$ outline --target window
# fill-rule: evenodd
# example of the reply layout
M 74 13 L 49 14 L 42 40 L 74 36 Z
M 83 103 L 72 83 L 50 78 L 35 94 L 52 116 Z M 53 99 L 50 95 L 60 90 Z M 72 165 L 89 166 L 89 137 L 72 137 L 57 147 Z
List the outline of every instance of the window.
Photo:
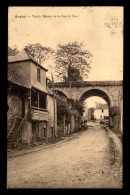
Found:
M 47 109 L 46 108 L 46 95 L 39 93 L 39 108 Z
M 31 106 L 43 109 L 46 109 L 46 94 L 43 94 L 38 92 L 34 90 L 32 90 L 31 93 Z
M 38 107 L 38 92 L 37 92 L 33 90 L 31 92 L 31 106 Z
M 103 108 L 102 110 L 102 114 L 104 112 Z
M 41 81 L 40 74 L 40 70 L 41 69 L 37 68 L 37 81 L 40 82 Z

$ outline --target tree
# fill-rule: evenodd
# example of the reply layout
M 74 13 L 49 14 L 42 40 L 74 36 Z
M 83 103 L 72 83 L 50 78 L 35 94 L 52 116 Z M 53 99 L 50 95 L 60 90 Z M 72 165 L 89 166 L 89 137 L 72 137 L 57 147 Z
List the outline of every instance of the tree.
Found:
M 24 50 L 35 59 L 38 63 L 42 64 L 49 56 L 50 52 L 51 54 L 55 52 L 49 47 L 43 47 L 41 44 L 37 43 L 35 44 L 29 44 L 26 46 L 25 46 Z
M 58 75 L 64 79 L 66 81 L 79 81 L 83 80 L 83 77 L 87 77 L 91 67 L 90 66 L 91 61 L 90 60 L 92 56 L 92 55 L 88 50 L 84 50 L 83 47 L 84 46 L 82 43 L 74 42 L 70 43 L 70 42 L 64 45 L 59 44 L 58 47 L 58 49 L 56 53 L 56 68 Z
M 16 45 L 14 46 L 11 47 L 13 48 L 9 47 L 8 48 L 8 56 L 13 56 L 17 55 L 18 51 L 19 52 Z
M 26 52 L 27 53 L 35 59 L 36 61 L 47 69 L 48 69 L 47 76 L 47 77 L 51 79 L 51 73 L 52 71 L 55 72 L 54 67 L 54 62 L 53 64 L 54 59 L 54 55 L 55 51 L 52 48 L 48 47 L 43 47 L 41 44 L 37 43 L 35 44 L 28 44 L 27 47 L 26 45 L 24 49 Z
M 66 118 L 66 124 L 69 124 L 71 119 L 72 114 L 75 118 L 80 118 L 83 114 L 83 113 L 85 110 L 85 106 L 83 102 L 79 100 L 74 101 L 72 100 L 69 105 L 69 102 L 68 104 L 67 98 L 64 97 L 58 94 L 56 95 L 57 103 L 57 113 L 58 123 L 63 120 L 63 116 L 67 117 Z M 71 103 L 71 107 L 70 105 Z
M 85 113 L 85 102 L 82 102 L 81 100 L 77 100 L 73 102 L 73 109 L 77 110 L 80 116 L 84 115 L 83 114 L 84 111 Z

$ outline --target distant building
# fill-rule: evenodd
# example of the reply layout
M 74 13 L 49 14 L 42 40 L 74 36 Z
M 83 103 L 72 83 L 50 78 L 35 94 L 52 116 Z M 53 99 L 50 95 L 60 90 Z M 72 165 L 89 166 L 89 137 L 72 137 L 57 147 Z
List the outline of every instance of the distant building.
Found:
M 109 105 L 105 104 L 98 103 L 96 106 L 95 110 L 94 111 L 94 118 L 98 120 L 104 119 L 104 118 L 109 116 L 109 113 L 108 106 Z
M 55 124 L 55 137 L 57 134 L 57 117 L 56 112 L 57 105 L 55 108 L 55 122 L 54 119 L 54 101 L 56 105 L 56 100 L 53 99 L 53 95 L 52 91 L 48 89 L 46 74 L 47 70 L 38 63 L 23 50 L 15 56 L 9 56 L 8 61 L 8 148 L 13 147 L 20 141 L 24 143 L 31 143 L 34 139 L 38 140 L 44 138 L 46 135 L 46 131 L 48 127 L 48 137 L 52 137 L 54 126 Z

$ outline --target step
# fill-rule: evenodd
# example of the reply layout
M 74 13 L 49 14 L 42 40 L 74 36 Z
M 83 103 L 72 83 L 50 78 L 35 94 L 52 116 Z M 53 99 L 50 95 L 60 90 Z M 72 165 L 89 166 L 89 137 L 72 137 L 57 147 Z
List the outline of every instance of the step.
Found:
M 15 145 L 8 147 L 6 148 L 8 149 L 14 149 L 15 147 Z
M 9 148 L 13 146 L 15 146 L 16 143 L 11 144 L 7 145 L 7 148 Z
M 7 143 L 13 142 L 18 140 L 16 139 L 10 139 L 12 140 L 8 140 Z
M 18 140 L 16 138 L 14 139 L 7 140 L 7 143 L 10 143 Z
M 7 148 L 12 147 L 10 146 L 15 146 L 16 142 L 15 143 L 9 144 L 8 143 Z
M 13 142 L 17 142 L 17 140 L 13 140 L 9 142 L 7 142 L 7 146 L 9 144 L 15 143 Z
M 13 132 L 15 133 L 10 133 L 9 137 L 14 136 L 20 135 L 20 132 Z
M 8 138 L 9 140 L 9 138 L 19 136 L 21 134 L 16 133 L 14 134 L 10 134 Z
M 16 142 L 8 143 L 7 146 L 12 145 L 13 145 L 18 141 L 14 141 Z
M 7 139 L 7 143 L 17 140 L 19 138 L 13 138 L 8 140 Z
M 16 140 L 13 142 L 11 142 L 7 143 L 7 147 L 9 145 L 13 145 L 18 141 Z
M 16 138 L 20 135 L 13 135 L 9 136 L 7 140 L 9 140 L 13 138 L 17 139 Z
M 13 131 L 15 132 L 11 132 L 9 136 L 10 137 L 12 135 L 17 135 L 21 133 L 18 131 Z

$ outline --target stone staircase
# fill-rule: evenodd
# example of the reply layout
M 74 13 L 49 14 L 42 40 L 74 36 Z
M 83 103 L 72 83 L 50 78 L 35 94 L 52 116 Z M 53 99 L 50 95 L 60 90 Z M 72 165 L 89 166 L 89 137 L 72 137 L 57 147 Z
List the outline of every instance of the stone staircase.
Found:
M 12 130 L 10 131 L 12 132 L 8 135 L 7 140 L 7 149 L 14 149 L 16 144 L 17 144 L 17 142 L 21 135 L 20 134 L 20 128 L 19 128 L 23 119 L 21 118 L 16 118 L 16 120 Z

